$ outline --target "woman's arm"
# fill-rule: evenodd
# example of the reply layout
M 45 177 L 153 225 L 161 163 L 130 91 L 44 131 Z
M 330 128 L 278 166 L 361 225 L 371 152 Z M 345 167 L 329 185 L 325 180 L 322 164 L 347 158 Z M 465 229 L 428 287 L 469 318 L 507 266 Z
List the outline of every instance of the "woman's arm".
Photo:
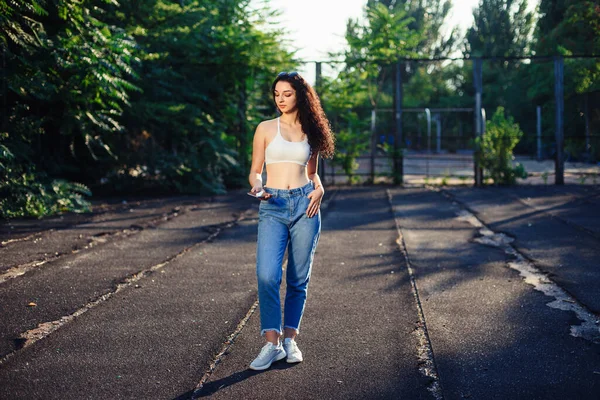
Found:
M 249 176 L 249 181 L 251 188 L 252 186 L 251 193 L 256 193 L 262 190 L 262 174 L 265 156 L 265 135 L 264 122 L 261 122 L 257 127 L 255 132 L 253 141 L 252 160 Z
M 307 173 L 309 178 L 314 184 L 314 191 L 309 194 L 308 197 L 311 201 L 306 211 L 307 217 L 313 217 L 318 213 L 320 206 L 322 198 L 325 192 L 320 179 L 319 175 L 317 174 L 318 164 L 318 153 L 312 155 L 307 165 Z
M 313 181 L 315 190 L 321 190 L 322 192 L 321 197 L 324 193 L 324 189 L 321 182 L 320 178 L 317 172 L 318 168 L 318 160 L 319 152 L 311 156 L 307 165 L 307 170 L 308 178 Z

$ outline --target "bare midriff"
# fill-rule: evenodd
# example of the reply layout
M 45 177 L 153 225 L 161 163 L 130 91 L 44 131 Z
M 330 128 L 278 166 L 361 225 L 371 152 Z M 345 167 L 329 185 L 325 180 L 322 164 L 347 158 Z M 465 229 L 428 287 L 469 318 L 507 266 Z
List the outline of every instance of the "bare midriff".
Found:
M 267 181 L 265 185 L 266 187 L 276 189 L 292 189 L 301 187 L 309 183 L 306 166 L 294 163 L 286 162 L 280 162 L 267 165 L 266 167 L 267 173 Z

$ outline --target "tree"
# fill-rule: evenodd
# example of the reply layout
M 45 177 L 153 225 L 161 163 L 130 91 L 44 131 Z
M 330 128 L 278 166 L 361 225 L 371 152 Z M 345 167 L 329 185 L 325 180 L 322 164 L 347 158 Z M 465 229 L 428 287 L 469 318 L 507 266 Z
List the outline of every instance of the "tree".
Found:
M 267 6 L 250 10 L 248 1 L 230 0 L 216 2 L 205 0 L 190 0 L 182 2 L 163 0 L 146 0 L 125 4 L 117 9 L 119 23 L 134 35 L 139 45 L 139 57 L 143 60 L 138 71 L 143 92 L 133 97 L 132 106 L 125 115 L 130 138 L 121 144 L 130 154 L 121 169 L 136 174 L 111 174 L 108 179 L 128 185 L 133 184 L 185 192 L 211 191 L 224 192 L 227 183 L 237 182 L 247 159 L 253 121 L 265 116 L 250 105 L 259 96 L 266 97 L 265 84 L 283 64 L 292 65 L 291 53 L 282 49 L 281 32 L 275 29 L 269 32 L 259 29 L 277 16 Z
M 535 52 L 539 55 L 600 55 L 600 7 L 597 2 L 586 0 L 563 1 L 555 0 L 542 0 L 540 4 L 540 18 L 535 34 Z M 579 158 L 586 153 L 588 158 L 600 160 L 600 138 L 584 139 L 594 129 L 600 129 L 600 114 L 594 111 L 594 104 L 600 103 L 600 57 L 595 58 L 585 58 L 565 59 L 564 82 L 565 110 L 565 140 L 569 155 Z M 537 104 L 541 105 L 550 112 L 546 113 L 553 118 L 554 85 L 552 63 L 536 63 L 534 72 L 543 79 L 530 79 L 529 97 Z M 549 119 L 545 126 L 553 126 L 552 118 Z
M 587 0 L 571 1 L 569 2 L 542 0 L 540 4 L 540 18 L 536 33 L 536 40 L 535 49 L 537 54 L 544 55 L 600 55 L 600 6 L 595 2 Z M 578 94 L 600 90 L 600 60 L 591 58 L 574 61 L 567 68 L 571 69 L 572 76 L 567 85 Z
M 517 60 L 505 61 L 502 57 L 515 57 L 529 55 L 530 51 L 530 38 L 534 21 L 532 13 L 526 11 L 527 7 L 527 0 L 481 0 L 478 7 L 474 11 L 474 25 L 467 30 L 465 46 L 466 53 L 472 58 L 477 57 L 501 57 L 497 60 L 485 60 L 483 74 L 483 104 L 489 109 L 494 109 L 498 106 L 502 106 L 512 110 L 512 103 L 520 98 L 526 97 L 514 93 L 513 89 L 519 90 L 519 86 L 512 86 L 516 73 L 522 66 L 522 62 Z M 469 79 L 467 83 L 470 93 L 473 93 L 472 84 L 472 74 L 469 74 Z
M 0 0 L 0 43 L 6 68 L 1 71 L 0 99 L 8 111 L 0 126 L 0 188 L 3 198 L 24 190 L 16 182 L 26 182 L 25 188 L 43 185 L 33 196 L 44 196 L 63 185 L 52 185 L 53 179 L 65 177 L 88 184 L 96 193 L 119 192 L 224 192 L 226 185 L 242 181 L 249 153 L 251 130 L 259 120 L 273 115 L 274 109 L 267 94 L 270 83 L 277 71 L 295 67 L 291 52 L 284 50 L 281 29 L 269 27 L 276 15 L 266 0 L 259 6 L 247 0 L 224 0 L 217 2 L 206 0 L 141 0 L 118 3 L 114 0 L 38 0 L 33 2 Z M 26 213 L 33 208 L 21 204 L 17 206 Z
M 406 11 L 391 11 L 382 4 L 376 4 L 366 9 L 366 21 L 363 25 L 357 20 L 348 21 L 346 37 L 349 47 L 345 54 L 346 68 L 348 72 L 354 73 L 356 78 L 364 83 L 372 107 L 376 109 L 383 94 L 383 86 L 391 71 L 390 65 L 394 65 L 400 56 L 407 57 L 417 55 L 412 50 L 417 44 L 419 39 L 418 34 L 408 28 L 413 19 L 408 17 Z
M 20 215 L 21 211 L 38 216 L 66 209 L 79 209 L 85 203 L 65 201 L 73 194 L 90 193 L 84 186 L 72 184 L 58 184 L 58 177 L 78 178 L 75 157 L 90 155 L 95 158 L 98 151 L 111 154 L 107 141 L 114 133 L 123 131 L 118 119 L 127 101 L 128 91 L 136 89 L 126 78 L 130 77 L 130 53 L 133 43 L 121 30 L 103 23 L 96 17 L 103 12 L 100 6 L 109 0 L 94 5 L 89 1 L 64 0 L 0 2 L 0 39 L 4 62 L 8 65 L 2 76 L 2 101 L 7 115 L 0 127 L 0 143 L 3 147 L 0 190 L 3 194 L 2 215 Z M 57 208 L 53 202 L 63 205 Z
M 473 11 L 474 25 L 468 29 L 466 36 L 467 51 L 471 57 L 486 56 L 508 57 L 528 55 L 530 50 L 530 37 L 534 22 L 533 14 L 527 11 L 527 0 L 480 0 L 478 7 Z
M 419 35 L 419 39 L 410 50 L 422 57 L 442 57 L 446 56 L 455 50 L 457 35 L 457 28 L 453 27 L 449 33 L 444 38 L 443 26 L 447 21 L 452 5 L 451 0 L 367 0 L 367 9 L 379 4 L 384 6 L 394 13 L 403 12 L 412 19 L 408 26 L 409 30 L 415 32 Z

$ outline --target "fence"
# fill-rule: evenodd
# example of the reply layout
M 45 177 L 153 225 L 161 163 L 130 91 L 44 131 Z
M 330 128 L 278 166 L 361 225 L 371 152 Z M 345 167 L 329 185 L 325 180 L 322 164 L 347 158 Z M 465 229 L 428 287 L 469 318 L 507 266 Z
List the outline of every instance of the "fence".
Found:
M 369 134 L 366 140 L 370 142 L 365 150 L 355 157 L 357 164 L 352 176 L 373 182 L 383 179 L 404 182 L 407 177 L 416 176 L 432 177 L 451 176 L 473 180 L 476 186 L 482 184 L 484 176 L 475 159 L 475 138 L 484 134 L 486 122 L 499 104 L 509 109 L 525 134 L 515 150 L 519 156 L 534 160 L 554 159 L 554 183 L 564 184 L 565 162 L 577 161 L 590 163 L 600 161 L 600 92 L 592 92 L 579 95 L 570 90 L 565 100 L 565 60 L 568 68 L 583 60 L 595 62 L 599 57 L 517 57 L 399 60 L 395 65 L 382 67 L 395 72 L 383 88 L 381 95 L 391 98 L 392 107 L 354 108 L 346 112 L 356 114 Z M 472 87 L 461 86 L 464 91 L 455 104 L 427 103 L 421 100 L 418 105 L 404 106 L 404 90 L 413 90 L 419 86 L 412 81 L 427 71 L 433 65 L 439 69 L 445 68 L 455 73 L 456 77 L 447 77 L 448 81 L 463 79 L 463 83 L 472 81 Z M 318 91 L 327 93 L 327 82 L 337 79 L 336 71 L 329 62 L 315 62 L 315 83 Z M 321 161 L 321 173 L 327 181 L 334 183 L 348 179 L 347 174 L 338 162 Z M 545 107 L 538 106 L 531 100 L 530 91 L 543 84 L 555 89 L 536 96 Z M 491 76 L 503 70 L 507 76 L 517 77 L 528 85 L 516 85 L 505 76 Z M 330 77 L 323 77 L 324 65 L 329 65 Z M 334 122 L 334 128 L 338 133 L 344 125 Z M 496 90 L 501 87 L 502 92 L 485 93 L 491 87 Z M 506 104 L 497 102 L 494 97 L 501 97 Z M 334 120 L 345 119 L 340 115 L 333 115 Z M 416 97 L 410 93 L 412 103 Z M 324 102 L 327 109 L 327 95 Z M 565 127 L 565 119 L 570 122 Z

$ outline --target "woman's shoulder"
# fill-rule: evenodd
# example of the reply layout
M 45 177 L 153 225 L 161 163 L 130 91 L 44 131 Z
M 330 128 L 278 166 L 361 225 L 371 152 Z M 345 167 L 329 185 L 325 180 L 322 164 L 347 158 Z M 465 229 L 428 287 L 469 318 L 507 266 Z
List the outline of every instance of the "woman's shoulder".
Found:
M 277 122 L 278 118 L 272 118 L 274 119 L 265 120 L 261 121 L 258 125 L 259 127 L 262 126 L 267 126 L 267 127 L 271 125 L 275 125 Z
M 275 127 L 276 127 L 277 119 L 276 117 L 275 119 L 265 120 L 259 123 L 256 129 L 256 133 L 269 131 Z

